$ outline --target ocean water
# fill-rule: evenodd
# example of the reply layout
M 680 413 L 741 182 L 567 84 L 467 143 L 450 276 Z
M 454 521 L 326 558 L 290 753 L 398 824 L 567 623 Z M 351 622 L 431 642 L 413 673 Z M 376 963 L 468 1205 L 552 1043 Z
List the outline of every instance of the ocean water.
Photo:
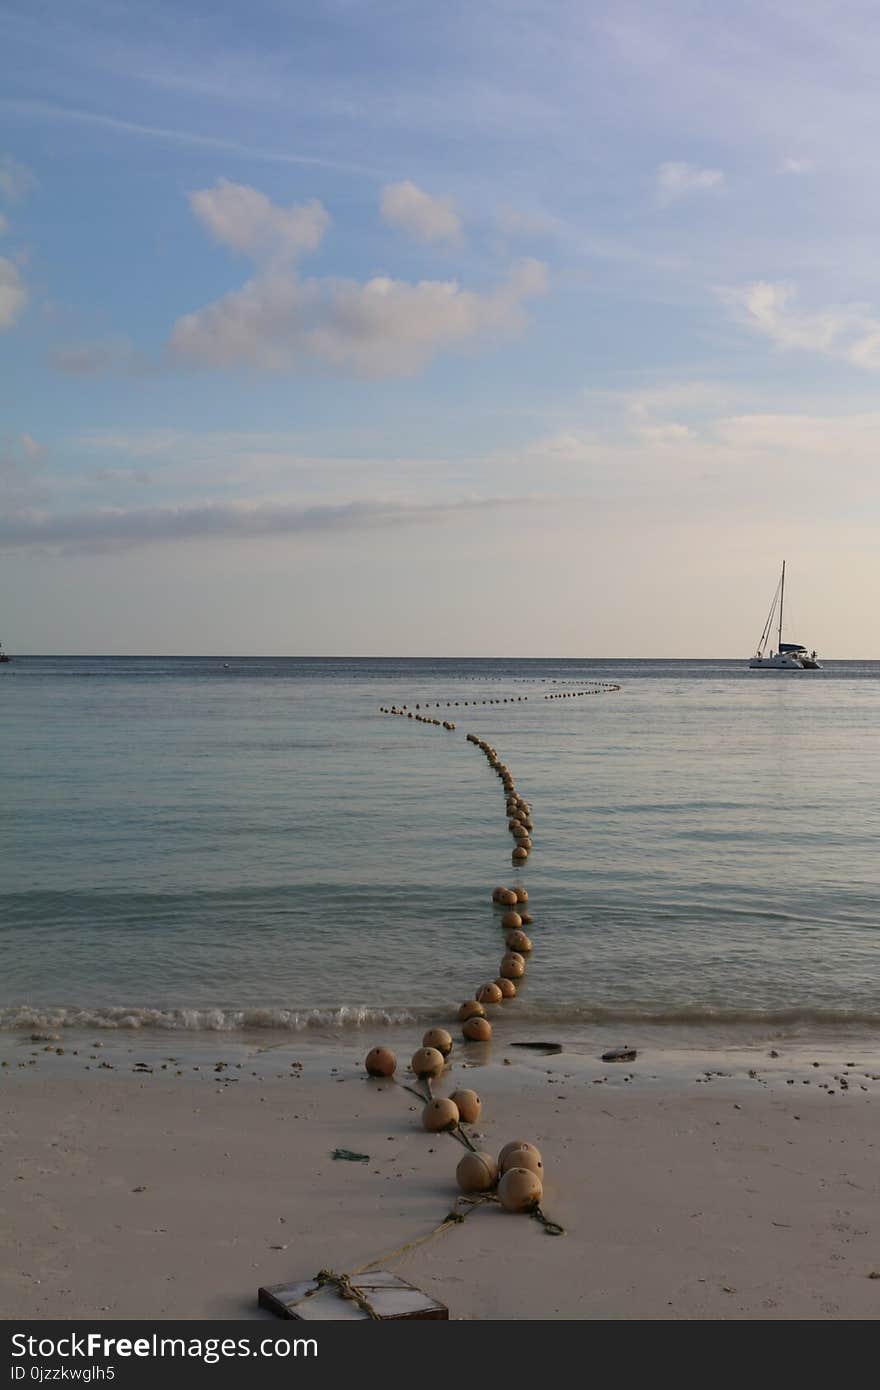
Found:
M 71 1027 L 339 1033 L 439 1021 L 497 971 L 504 940 L 489 895 L 497 884 L 521 882 L 529 889 L 535 950 L 526 983 L 502 1017 L 545 1037 L 550 1027 L 736 1031 L 778 1036 L 827 1027 L 872 1030 L 880 1023 L 880 797 L 880 663 L 833 663 L 817 674 L 749 673 L 741 662 L 212 659 L 19 657 L 1 670 L 3 798 L 0 807 L 0 1028 Z M 466 732 L 493 742 L 534 811 L 534 850 L 524 870 L 513 871 L 501 785 Z M 394 702 L 457 722 L 455 733 L 379 712 Z M 544 696 L 589 689 L 597 693 L 557 700 Z

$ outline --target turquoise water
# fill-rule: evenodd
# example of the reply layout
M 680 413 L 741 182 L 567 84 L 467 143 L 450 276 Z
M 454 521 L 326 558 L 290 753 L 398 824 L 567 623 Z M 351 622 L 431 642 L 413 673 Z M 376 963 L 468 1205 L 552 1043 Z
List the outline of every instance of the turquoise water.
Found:
M 529 888 L 536 952 L 515 1015 L 530 1024 L 659 1023 L 792 1031 L 844 1021 L 870 1028 L 880 1023 L 880 854 L 876 770 L 880 763 L 880 663 L 839 663 L 820 673 L 749 673 L 741 663 L 74 658 L 18 658 L 1 670 L 3 791 L 0 825 L 0 1024 L 243 1029 L 345 1028 L 362 1023 L 438 1020 L 497 970 L 503 939 L 488 897 L 496 884 L 521 881 Z M 534 849 L 524 871 L 513 872 L 501 785 L 464 733 L 473 732 L 495 744 L 534 810 Z M 431 715 L 456 720 L 455 733 L 378 712 L 394 702 L 432 706 Z M 601 680 L 622 688 L 569 699 L 542 698 Z

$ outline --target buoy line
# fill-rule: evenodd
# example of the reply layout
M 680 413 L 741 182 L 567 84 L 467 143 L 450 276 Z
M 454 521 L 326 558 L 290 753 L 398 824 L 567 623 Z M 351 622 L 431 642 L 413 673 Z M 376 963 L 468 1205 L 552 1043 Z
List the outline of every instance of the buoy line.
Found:
M 404 716 L 417 722 L 444 728 L 449 731 L 455 731 L 456 725 L 451 721 L 425 717 L 408 710 L 405 705 L 401 707 L 394 706 L 388 707 L 379 706 L 380 713 L 400 716 Z
M 446 1028 L 436 1027 L 426 1030 L 420 1047 L 411 1057 L 410 1068 L 425 1089 L 425 1094 L 395 1077 L 397 1058 L 391 1049 L 381 1045 L 372 1048 L 364 1061 L 368 1077 L 390 1081 L 418 1099 L 422 1105 L 422 1126 L 429 1133 L 448 1133 L 468 1150 L 456 1167 L 456 1182 L 471 1210 L 483 1202 L 498 1202 L 506 1211 L 530 1214 L 540 1221 L 546 1234 L 564 1234 L 562 1226 L 546 1217 L 540 1205 L 543 1197 L 543 1161 L 539 1150 L 528 1141 L 509 1141 L 496 1158 L 477 1149 L 465 1126 L 477 1122 L 483 1107 L 480 1098 L 473 1090 L 459 1089 L 447 1097 L 434 1095 L 432 1084 L 449 1068 L 454 1042 Z M 465 1041 L 486 1042 L 492 1038 L 492 1025 L 486 1014 L 487 1006 L 500 1006 L 516 996 L 534 945 L 523 928 L 533 924 L 526 888 L 497 887 L 492 894 L 493 903 L 504 910 L 499 921 L 505 933 L 506 953 L 502 957 L 497 978 L 478 987 L 473 997 L 460 1004 L 458 1015 Z M 519 795 L 512 772 L 491 743 L 469 732 L 465 739 L 481 751 L 502 783 L 508 829 L 514 840 L 512 863 L 523 867 L 531 852 L 533 827 L 531 805 Z M 420 700 L 412 711 L 405 705 L 380 706 L 380 712 L 455 731 L 455 722 L 423 714 Z M 439 1234 L 465 1218 L 454 1208 L 432 1232 L 380 1258 L 385 1262 Z M 617 683 L 595 682 L 590 689 L 544 694 L 544 699 L 573 698 L 619 690 Z M 350 1275 L 340 1275 L 321 1270 L 325 1282 L 335 1282 L 343 1296 L 351 1296 Z M 486 698 L 479 703 L 520 703 L 529 696 Z M 380 1262 L 375 1260 L 353 1272 L 362 1273 Z M 445 704 L 460 707 L 457 701 Z
M 474 708 L 490 705 L 517 704 L 529 701 L 529 695 L 510 695 L 503 697 L 486 697 L 470 699 L 417 702 L 411 710 L 407 704 L 378 707 L 381 713 L 396 715 L 404 715 L 417 721 L 455 729 L 453 724 L 427 716 L 420 711 L 444 708 Z M 591 681 L 586 684 L 590 687 L 573 691 L 561 691 L 542 695 L 544 700 L 566 698 L 583 697 L 618 691 L 622 688 L 619 684 L 610 682 Z M 553 680 L 553 684 L 561 683 Z

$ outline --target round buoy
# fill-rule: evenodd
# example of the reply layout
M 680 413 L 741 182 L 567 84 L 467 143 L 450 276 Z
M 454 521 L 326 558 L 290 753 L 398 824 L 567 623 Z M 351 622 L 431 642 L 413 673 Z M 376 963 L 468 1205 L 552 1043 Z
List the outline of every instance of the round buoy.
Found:
M 459 1021 L 464 1022 L 471 1018 L 476 1017 L 480 1018 L 485 1017 L 485 1010 L 480 1002 L 476 1000 L 466 1000 L 460 1007 L 458 1014 Z
M 498 1175 L 497 1166 L 492 1156 L 484 1152 L 468 1152 L 459 1162 L 456 1169 L 456 1179 L 459 1187 L 464 1193 L 490 1191 L 495 1185 Z
M 376 1046 L 368 1053 L 364 1063 L 369 1075 L 377 1077 L 389 1077 L 393 1075 L 397 1064 L 395 1054 L 385 1046 Z
M 503 999 L 508 999 L 516 996 L 517 990 L 516 984 L 511 980 L 504 977 L 500 977 L 494 982 L 501 992 Z
M 499 894 L 498 901 L 502 906 L 514 907 L 517 901 L 516 894 L 511 890 L 505 889 Z
M 491 1038 L 492 1032 L 491 1023 L 484 1017 L 471 1017 L 466 1020 L 463 1026 L 463 1034 L 467 1040 L 482 1042 L 487 1041 Z
M 422 1040 L 422 1048 L 434 1048 L 442 1054 L 444 1058 L 448 1056 L 453 1046 L 453 1039 L 447 1030 L 440 1028 L 432 1028 L 425 1033 Z
M 519 844 L 513 851 L 512 856 L 514 861 L 518 862 L 526 860 L 530 851 Z
M 515 911 L 508 911 L 503 916 L 501 920 L 502 927 L 506 929 L 519 929 L 522 925 L 522 919 L 519 913 Z
M 521 919 L 524 926 L 531 925 L 533 921 L 533 918 L 531 914 L 527 912 L 521 913 Z
M 496 1004 L 501 1002 L 503 996 L 501 991 L 497 985 L 493 983 L 487 983 L 480 987 L 476 996 L 477 1001 L 481 1004 Z
M 437 1077 L 442 1073 L 444 1066 L 444 1057 L 435 1047 L 423 1047 L 416 1051 L 411 1060 L 411 1066 L 414 1073 L 420 1078 L 432 1078 Z
M 497 903 L 501 900 L 501 895 L 508 891 L 507 889 L 502 886 L 494 888 L 492 895 L 492 900 Z
M 524 903 L 528 901 L 528 892 L 524 887 L 517 885 L 513 889 L 519 903 Z
M 503 1173 L 512 1168 L 523 1168 L 534 1172 L 543 1183 L 544 1172 L 541 1156 L 532 1146 L 525 1146 L 507 1151 L 503 1160 L 499 1162 L 499 1171 Z
M 422 1117 L 423 1127 L 430 1132 L 440 1132 L 452 1130 L 458 1126 L 460 1117 L 459 1109 L 453 1100 L 448 1098 L 435 1098 L 424 1107 Z
M 451 1098 L 458 1108 L 461 1121 L 468 1124 L 475 1123 L 479 1118 L 482 1106 L 480 1098 L 475 1091 L 467 1089 L 453 1091 Z
M 516 980 L 522 977 L 525 972 L 525 962 L 523 958 L 519 953 L 513 952 L 507 952 L 501 961 L 499 973 L 502 977 Z
M 510 951 L 520 954 L 529 954 L 532 950 L 532 943 L 529 937 L 522 930 L 513 930 L 508 932 L 505 939 L 506 944 Z
M 543 1188 L 539 1177 L 530 1170 L 521 1168 L 510 1168 L 502 1176 L 498 1185 L 498 1197 L 505 1210 L 515 1213 L 529 1212 L 539 1204 L 543 1195 Z
M 535 1154 L 540 1160 L 541 1156 L 540 1152 L 535 1145 L 528 1141 L 519 1140 L 509 1141 L 509 1142 L 503 1146 L 498 1156 L 498 1161 L 499 1169 L 503 1168 L 505 1158 L 511 1153 L 516 1150 L 525 1150 Z

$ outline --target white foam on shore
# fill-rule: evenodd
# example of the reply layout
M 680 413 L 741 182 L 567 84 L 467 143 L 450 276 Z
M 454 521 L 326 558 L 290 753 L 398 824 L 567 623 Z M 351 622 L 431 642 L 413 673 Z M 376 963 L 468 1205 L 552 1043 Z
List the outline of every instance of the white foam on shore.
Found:
M 254 1030 L 269 1030 L 299 1032 L 309 1029 L 345 1029 L 376 1025 L 403 1025 L 419 1021 L 416 1015 L 408 1010 L 379 1008 L 357 1005 L 303 1009 L 265 1008 L 186 1008 L 41 1006 L 22 1005 L 0 1009 L 0 1029 L 7 1031 L 25 1028 L 44 1029 L 60 1028 L 129 1030 L 148 1029 L 189 1032 L 244 1032 Z
M 398 1027 L 446 1021 L 455 1014 L 455 1006 L 416 1009 L 356 1004 L 294 1008 L 273 1007 L 180 1007 L 41 1005 L 24 1004 L 0 1008 L 0 1031 L 76 1029 L 139 1030 L 182 1032 L 243 1033 L 259 1031 L 302 1033 L 310 1030 L 351 1031 L 371 1027 Z M 749 1027 L 764 1031 L 808 1029 L 812 1027 L 876 1028 L 880 1023 L 880 1014 L 873 1011 L 817 1008 L 746 1009 L 611 1007 L 585 1005 L 577 1007 L 530 1007 L 527 999 L 518 1000 L 516 1014 L 496 1010 L 494 1017 L 519 1024 L 556 1026 L 627 1025 L 648 1027 L 729 1028 Z

